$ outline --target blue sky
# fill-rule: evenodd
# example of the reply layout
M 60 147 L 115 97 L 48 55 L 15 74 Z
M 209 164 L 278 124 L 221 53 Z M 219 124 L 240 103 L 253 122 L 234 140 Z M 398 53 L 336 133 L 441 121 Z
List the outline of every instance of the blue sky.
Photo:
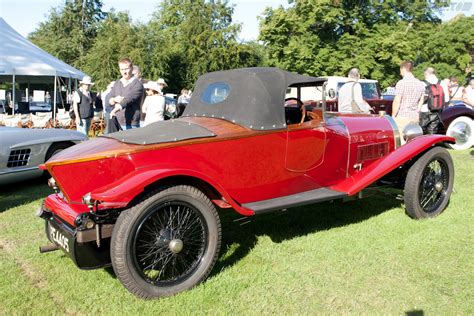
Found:
M 4 18 L 7 23 L 24 36 L 33 31 L 38 27 L 39 23 L 46 20 L 47 15 L 51 8 L 64 4 L 64 0 L 0 0 L 0 16 Z M 242 24 L 242 31 L 239 37 L 244 40 L 255 40 L 258 36 L 258 22 L 257 18 L 263 11 L 267 7 L 277 7 L 281 5 L 288 7 L 288 0 L 230 0 L 230 3 L 235 4 L 233 20 Z M 109 10 L 113 7 L 118 11 L 128 11 L 134 21 L 148 22 L 152 11 L 161 0 L 103 0 L 105 12 Z M 458 14 L 462 13 L 467 16 L 474 15 L 474 0 L 458 0 L 451 1 L 451 5 L 443 11 L 443 20 L 447 20 Z
M 64 4 L 64 0 L 0 0 L 0 16 L 12 27 L 18 32 L 24 36 L 33 31 L 39 26 L 39 23 L 45 21 L 48 13 L 51 8 Z M 261 14 L 267 6 L 275 8 L 281 5 L 288 7 L 288 0 L 230 0 L 229 2 L 235 5 L 233 18 L 234 22 L 242 23 L 242 30 L 239 38 L 246 40 L 252 40 L 257 38 L 258 34 L 258 25 L 257 16 Z M 134 21 L 148 22 L 151 14 L 160 0 L 103 0 L 104 6 L 104 11 L 109 11 L 112 7 L 119 11 L 129 11 L 130 14 Z

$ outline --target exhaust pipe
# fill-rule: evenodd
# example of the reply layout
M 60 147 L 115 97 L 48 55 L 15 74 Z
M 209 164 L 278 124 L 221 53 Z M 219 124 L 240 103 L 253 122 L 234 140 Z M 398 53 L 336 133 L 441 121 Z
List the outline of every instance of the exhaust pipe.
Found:
M 55 251 L 60 249 L 60 246 L 59 246 L 55 244 L 51 244 L 44 246 L 40 246 L 39 248 L 39 252 L 41 253 L 45 253 Z

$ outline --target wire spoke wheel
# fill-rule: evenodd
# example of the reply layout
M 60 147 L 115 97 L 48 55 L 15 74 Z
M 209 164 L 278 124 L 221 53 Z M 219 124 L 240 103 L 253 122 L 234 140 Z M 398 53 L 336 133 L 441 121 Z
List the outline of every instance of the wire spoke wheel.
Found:
M 126 210 L 122 211 L 115 225 L 111 243 L 111 255 L 112 265 L 118 278 L 129 291 L 142 298 L 153 298 L 172 295 L 191 288 L 205 280 L 211 271 L 218 257 L 221 240 L 221 229 L 219 217 L 215 207 L 207 196 L 202 192 L 194 187 L 185 185 L 177 185 L 158 189 L 145 196 L 134 206 Z
M 208 229 L 200 213 L 192 206 L 186 203 L 173 201 L 160 204 L 144 218 L 135 234 L 132 248 L 136 268 L 148 282 L 160 286 L 170 283 L 176 283 L 188 277 L 196 268 L 205 252 L 208 236 Z
M 435 159 L 426 166 L 421 179 L 419 190 L 419 198 L 421 206 L 426 212 L 430 213 L 436 210 L 442 202 L 446 194 L 448 188 L 449 178 L 449 171 L 446 162 L 439 159 Z
M 409 169 L 405 183 L 404 195 L 406 211 L 409 216 L 416 219 L 432 217 L 436 216 L 442 212 L 448 204 L 453 189 L 454 173 L 454 168 L 451 156 L 445 148 L 439 147 L 434 147 L 423 154 L 417 160 Z

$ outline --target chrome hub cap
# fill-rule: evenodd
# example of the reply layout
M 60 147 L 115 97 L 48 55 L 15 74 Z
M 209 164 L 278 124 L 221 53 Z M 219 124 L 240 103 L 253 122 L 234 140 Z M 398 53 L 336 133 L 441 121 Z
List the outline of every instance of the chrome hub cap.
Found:
M 452 133 L 451 131 L 451 136 L 455 138 L 457 143 L 459 144 L 463 144 L 469 141 L 470 138 L 472 133 L 470 126 L 464 122 L 458 122 L 453 128 Z
M 175 239 L 171 240 L 168 247 L 173 253 L 177 254 L 181 252 L 183 248 L 183 244 L 182 240 L 178 239 Z
M 443 186 L 442 182 L 438 182 L 435 184 L 435 188 L 437 192 L 441 192 L 443 188 Z

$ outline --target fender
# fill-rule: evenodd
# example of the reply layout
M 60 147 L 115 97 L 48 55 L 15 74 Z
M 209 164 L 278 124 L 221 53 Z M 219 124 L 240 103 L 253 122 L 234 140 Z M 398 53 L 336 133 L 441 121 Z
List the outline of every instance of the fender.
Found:
M 35 145 L 39 145 L 47 143 L 47 144 L 51 143 L 66 142 L 71 142 L 76 144 L 87 139 L 88 138 L 75 137 L 71 137 L 71 138 L 59 136 L 57 137 L 50 137 L 47 139 L 35 139 L 15 144 L 12 146 L 10 146 L 10 149 L 14 149 L 19 148 Z
M 337 191 L 346 192 L 349 196 L 354 195 L 360 191 L 385 175 L 394 170 L 416 156 L 433 146 L 438 144 L 449 143 L 455 143 L 455 139 L 451 137 L 442 135 L 428 135 L 417 137 L 371 165 L 350 177 L 337 184 L 329 188 Z
M 466 105 L 456 105 L 454 106 L 448 107 L 441 111 L 440 116 L 446 130 L 453 120 L 461 116 L 464 116 L 469 117 L 474 120 L 474 110 L 470 107 Z
M 115 182 L 103 187 L 97 189 L 91 192 L 91 196 L 94 200 L 101 201 L 101 205 L 108 208 L 118 208 L 125 207 L 134 198 L 139 194 L 144 191 L 145 187 L 158 181 L 173 176 L 186 176 L 199 179 L 207 183 L 219 192 L 228 204 L 229 204 L 239 213 L 246 216 L 254 215 L 253 211 L 239 205 L 227 192 L 223 187 L 216 182 L 205 175 L 190 169 L 171 169 L 164 168 L 156 169 L 154 165 L 144 169 L 139 169 L 129 174 L 125 177 Z

